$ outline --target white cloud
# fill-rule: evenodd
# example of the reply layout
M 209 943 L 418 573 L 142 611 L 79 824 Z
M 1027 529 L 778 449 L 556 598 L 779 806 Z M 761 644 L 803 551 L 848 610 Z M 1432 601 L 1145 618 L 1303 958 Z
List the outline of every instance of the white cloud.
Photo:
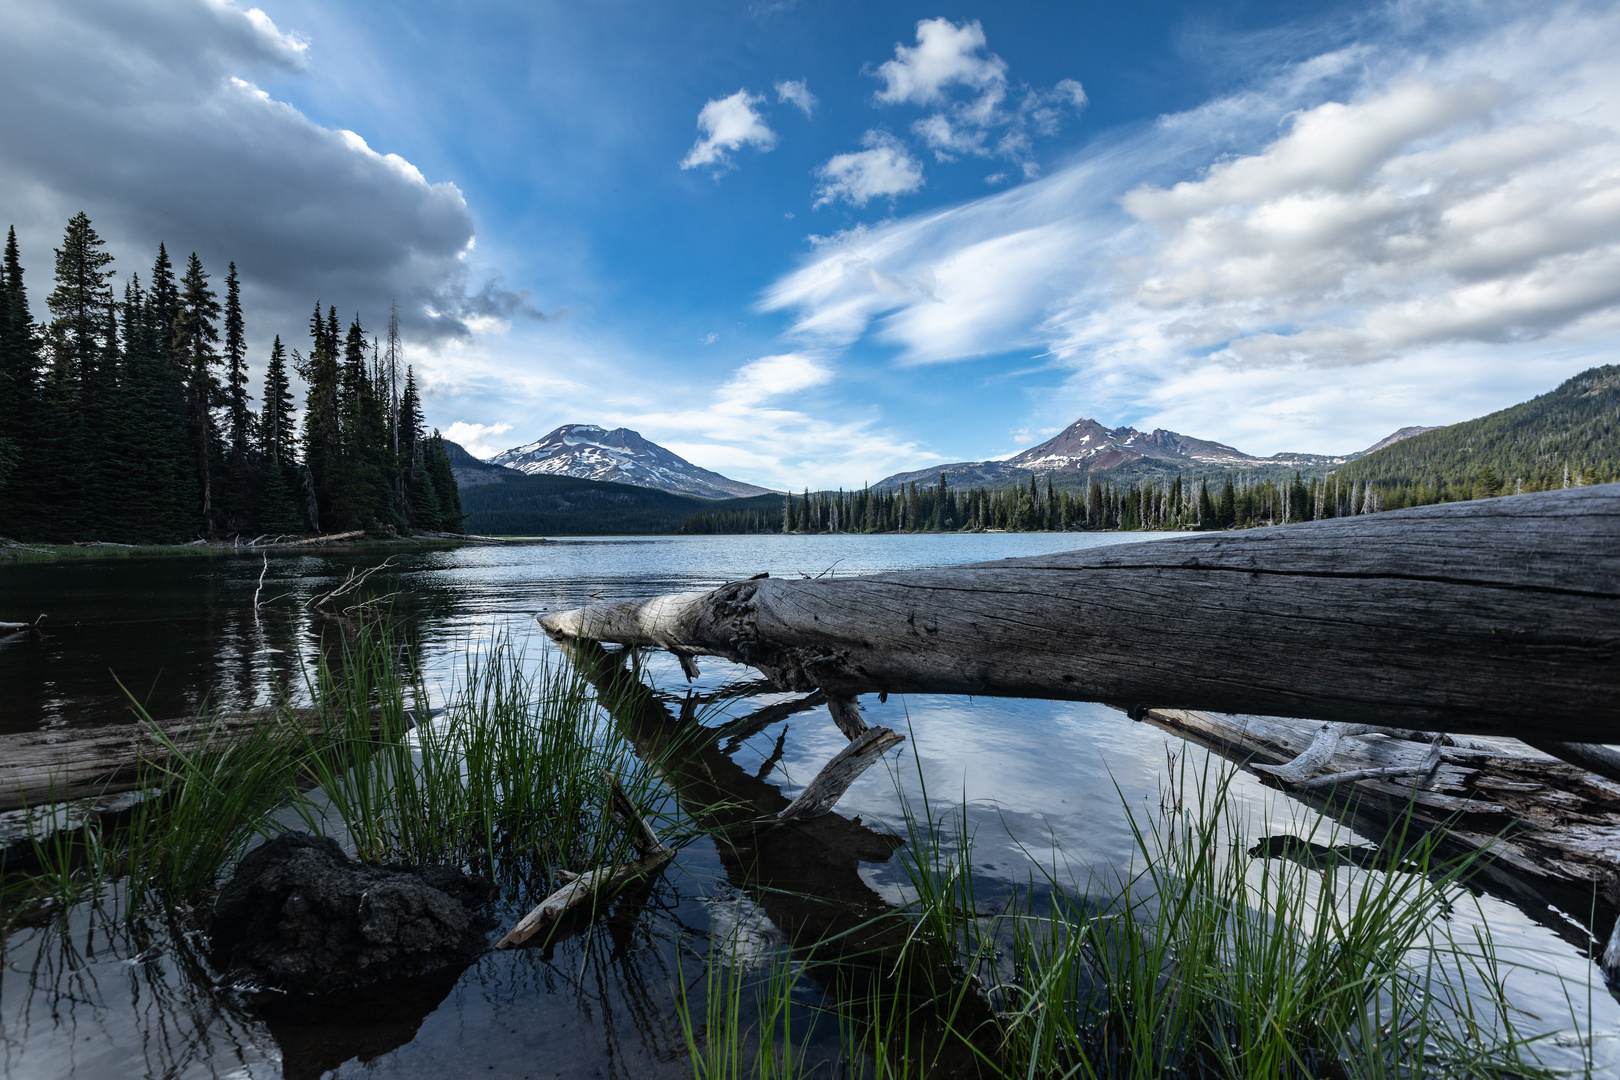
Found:
M 485 441 L 512 430 L 513 425 L 506 423 L 487 425 L 457 421 L 444 428 L 443 434 L 446 438 L 459 444 L 475 457 L 487 459 L 507 448 L 504 444 L 497 444 Z
M 976 20 L 957 26 L 945 18 L 920 20 L 916 27 L 916 47 L 895 44 L 895 58 L 880 65 L 877 75 L 886 83 L 875 97 L 882 104 L 910 103 L 927 106 L 943 100 L 946 88 L 959 85 L 982 91 L 1006 86 L 1006 63 L 996 55 L 979 56 L 987 43 L 981 24 Z
M 875 74 L 885 82 L 874 98 L 881 105 L 914 104 L 938 110 L 912 124 L 912 132 L 944 163 L 965 157 L 1004 157 L 1018 163 L 1028 178 L 1039 172 L 1032 158 L 1033 136 L 1055 134 L 1066 112 L 1076 111 L 1088 101 L 1080 82 L 1065 78 L 1049 90 L 1024 88 L 1016 107 L 1005 104 L 1009 93 L 1006 62 L 994 54 L 983 54 L 988 44 L 981 24 L 975 20 L 959 26 L 942 17 L 917 23 L 917 46 L 895 45 L 896 58 L 881 65 Z M 975 97 L 953 100 L 948 91 L 960 87 L 974 91 Z
M 278 28 L 266 13 L 219 0 L 81 0 L 71 4 L 8 4 L 0 45 L 0 214 L 17 224 L 26 266 L 41 273 L 69 215 L 84 209 L 126 273 L 149 266 L 160 239 L 178 259 L 195 249 L 216 279 L 233 259 L 242 273 L 252 339 L 300 329 L 316 296 L 379 322 L 395 297 L 406 329 L 416 339 L 467 335 L 472 316 L 512 314 L 527 307 L 525 298 L 490 285 L 480 292 L 463 255 L 474 235 L 474 219 L 455 184 L 429 181 L 410 161 L 372 148 L 357 134 L 323 126 L 256 86 L 254 80 L 298 78 L 309 65 L 307 42 Z
M 759 357 L 737 367 L 705 406 L 676 411 L 655 408 L 622 412 L 613 421 L 631 426 L 699 465 L 778 489 L 848 485 L 855 476 L 872 481 L 902 469 L 921 467 L 940 458 L 876 429 L 871 417 L 858 417 L 860 410 L 812 408 L 804 398 L 834 382 L 835 372 L 825 360 L 804 351 Z
M 810 117 L 819 99 L 808 89 L 807 80 L 786 80 L 775 83 L 775 89 L 778 95 L 778 102 L 791 104 L 800 109 L 806 117 Z
M 731 378 L 718 392 L 722 400 L 746 404 L 756 404 L 784 394 L 793 393 L 826 383 L 833 377 L 830 369 L 808 356 L 797 352 L 763 357 L 749 362 L 736 370 Z
M 695 143 L 679 167 L 685 169 L 713 165 L 723 170 L 731 165 L 729 152 L 750 144 L 763 153 L 774 147 L 777 137 L 754 107 L 765 102 L 764 95 L 752 95 L 744 88 L 728 96 L 708 101 L 700 112 L 697 123 L 704 134 Z
M 1620 342 L 1620 67 L 1620 12 L 1571 8 L 1483 27 L 1416 53 L 1376 40 L 1294 66 L 1265 81 L 1087 153 L 1045 180 L 825 242 L 805 265 L 768 289 L 761 308 L 794 312 L 794 334 L 829 350 L 869 335 L 900 346 L 902 362 L 939 362 L 1015 351 L 1034 352 L 1070 372 L 1064 392 L 1047 396 L 1031 426 L 1101 412 L 1111 420 L 1172 426 L 1255 450 L 1359 447 L 1403 423 L 1461 419 L 1436 401 L 1513 401 L 1609 354 Z M 979 153 L 955 125 L 927 129 L 946 153 Z M 1399 397 L 1379 392 L 1380 379 L 1411 389 Z M 1244 386 L 1244 395 L 1213 394 L 1220 385 Z
M 864 206 L 873 198 L 891 197 L 916 191 L 925 184 L 921 167 L 898 140 L 886 132 L 873 128 L 862 137 L 866 150 L 835 155 L 815 172 L 821 182 L 816 189 L 814 207 L 820 207 L 842 199 L 856 206 Z

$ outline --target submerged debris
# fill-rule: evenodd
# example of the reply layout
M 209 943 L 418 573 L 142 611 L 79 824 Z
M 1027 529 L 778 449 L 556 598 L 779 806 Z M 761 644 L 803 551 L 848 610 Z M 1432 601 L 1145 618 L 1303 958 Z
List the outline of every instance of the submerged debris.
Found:
M 449 867 L 377 866 L 348 858 L 334 839 L 289 832 L 270 840 L 244 857 L 214 906 L 211 934 L 217 962 L 232 982 L 298 993 L 326 993 L 468 964 L 485 950 L 485 933 L 494 923 L 473 910 L 495 894 L 493 883 Z

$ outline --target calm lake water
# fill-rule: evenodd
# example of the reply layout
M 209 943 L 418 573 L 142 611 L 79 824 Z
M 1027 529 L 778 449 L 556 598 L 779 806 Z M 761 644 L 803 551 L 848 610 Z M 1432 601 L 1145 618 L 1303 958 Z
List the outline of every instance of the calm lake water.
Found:
M 672 1003 L 675 984 L 699 977 L 714 935 L 757 954 L 782 942 L 783 901 L 757 889 L 704 838 L 686 847 L 636 917 L 554 949 L 489 953 L 448 985 L 425 988 L 369 1016 L 317 1017 L 261 1016 L 173 946 L 137 960 L 148 943 L 111 938 L 88 912 L 79 912 L 67 937 L 34 929 L 13 933 L 0 974 L 0 1072 L 7 1077 L 177 1077 L 682 1076 L 690 1071 Z M 131 693 L 156 717 L 187 716 L 206 701 L 232 707 L 267 702 L 317 658 L 325 622 L 304 605 L 379 557 L 321 554 L 272 557 L 169 558 L 0 567 L 0 621 L 47 616 L 43 631 L 0 639 L 0 732 L 129 722 Z M 1088 873 L 1127 866 L 1134 850 L 1126 807 L 1149 813 L 1162 797 L 1167 760 L 1202 762 L 1204 753 L 1102 705 L 899 695 L 862 699 L 868 722 L 911 733 L 902 748 L 856 782 L 837 807 L 843 817 L 898 828 L 902 792 L 966 807 L 976 866 L 991 892 L 1004 892 L 1051 868 L 1084 886 Z M 536 664 L 556 653 L 533 619 L 542 610 L 712 586 L 750 576 L 841 575 L 967 563 L 1145 539 L 1139 534 L 1008 534 L 1004 535 L 606 538 L 412 553 L 373 579 L 408 624 L 430 683 L 442 695 L 467 655 L 504 634 Z M 1583 951 L 1545 927 L 1557 919 L 1488 895 L 1477 901 L 1501 950 L 1525 966 L 1509 974 L 1509 993 L 1533 1030 L 1560 1031 L 1577 1022 L 1604 1075 L 1614 1075 L 1620 1014 Z M 794 795 L 845 742 L 822 708 L 793 715 L 716 759 L 714 767 Z M 842 895 L 898 904 L 907 898 L 899 862 L 851 850 L 825 887 Z M 1253 833 L 1310 831 L 1315 816 L 1301 804 L 1240 775 L 1234 789 Z M 698 693 L 756 677 L 744 668 L 704 659 Z M 689 688 L 671 657 L 649 656 L 648 678 L 676 698 Z M 729 703 L 731 717 L 788 696 L 763 693 Z M 1458 905 L 1451 919 L 1464 932 L 1479 920 L 1472 903 Z M 505 927 L 522 915 L 527 902 L 496 913 Z

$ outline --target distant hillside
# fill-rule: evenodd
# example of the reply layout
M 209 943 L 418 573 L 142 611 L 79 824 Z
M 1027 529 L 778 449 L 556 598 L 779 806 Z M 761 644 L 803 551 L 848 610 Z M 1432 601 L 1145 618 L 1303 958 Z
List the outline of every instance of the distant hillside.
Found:
M 464 511 L 466 532 L 488 535 L 638 535 L 674 533 L 688 517 L 701 511 L 724 513 L 746 511 L 780 515 L 784 497 L 774 494 L 727 500 L 704 499 L 625 484 L 543 474 L 530 476 L 473 458 L 461 447 L 447 443 Z
M 501 452 L 491 462 L 528 475 L 554 475 L 627 484 L 662 491 L 716 500 L 771 494 L 770 490 L 735 480 L 697 466 L 627 428 L 608 430 L 590 424 L 568 424 L 558 427 L 539 440 Z
M 1604 365 L 1571 378 L 1551 392 L 1484 417 L 1425 432 L 1370 453 L 1341 468 L 1336 475 L 1343 481 L 1373 481 L 1382 485 L 1433 484 L 1472 485 L 1486 465 L 1509 492 L 1521 480 L 1526 488 L 1562 487 L 1566 466 L 1572 479 L 1583 477 L 1604 481 L 1620 478 L 1620 365 Z

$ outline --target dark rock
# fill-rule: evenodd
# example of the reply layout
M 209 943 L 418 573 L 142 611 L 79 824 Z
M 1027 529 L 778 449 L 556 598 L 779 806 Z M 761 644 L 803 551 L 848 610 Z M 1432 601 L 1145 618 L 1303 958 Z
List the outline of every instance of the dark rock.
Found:
M 493 922 L 472 910 L 495 895 L 490 881 L 447 867 L 377 866 L 349 859 L 333 839 L 291 832 L 272 839 L 245 856 L 214 905 L 211 933 L 216 962 L 236 981 L 298 993 L 322 993 L 418 975 L 455 965 L 465 966 L 485 950 L 485 933 Z

